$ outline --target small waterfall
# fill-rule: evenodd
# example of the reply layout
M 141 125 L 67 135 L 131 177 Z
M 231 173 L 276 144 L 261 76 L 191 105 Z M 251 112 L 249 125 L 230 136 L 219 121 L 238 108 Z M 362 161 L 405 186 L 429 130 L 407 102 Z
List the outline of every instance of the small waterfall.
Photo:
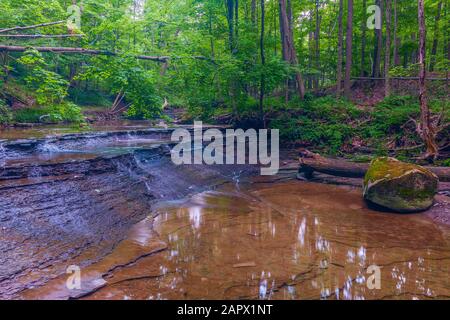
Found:
M 0 165 L 2 168 L 5 164 L 6 153 L 5 150 L 3 143 L 0 143 Z
M 43 144 L 38 147 L 38 151 L 44 153 L 59 153 L 64 151 L 65 150 L 61 150 L 59 147 L 54 144 L 47 141 L 46 140 Z

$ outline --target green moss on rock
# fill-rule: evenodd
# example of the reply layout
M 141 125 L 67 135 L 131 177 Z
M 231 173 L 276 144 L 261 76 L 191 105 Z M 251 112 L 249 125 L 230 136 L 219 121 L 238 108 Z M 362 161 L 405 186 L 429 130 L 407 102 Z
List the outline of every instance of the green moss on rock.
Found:
M 438 185 L 438 178 L 430 171 L 420 166 L 412 164 L 405 163 L 393 158 L 387 157 L 373 159 L 364 179 L 363 190 L 365 199 L 375 204 L 399 212 L 414 212 L 426 210 L 433 204 L 434 195 L 436 194 Z

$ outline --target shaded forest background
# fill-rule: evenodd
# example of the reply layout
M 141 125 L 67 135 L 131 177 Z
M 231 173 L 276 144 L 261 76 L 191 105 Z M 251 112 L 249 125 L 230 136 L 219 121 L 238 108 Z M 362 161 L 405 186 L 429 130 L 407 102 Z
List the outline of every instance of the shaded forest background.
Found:
M 449 134 L 448 74 L 450 55 L 448 1 L 434 0 L 184 0 L 165 1 L 123 0 L 85 0 L 81 2 L 65 0 L 1 0 L 0 8 L 0 123 L 59 122 L 85 123 L 86 119 L 110 119 L 123 116 L 133 119 L 169 119 L 164 109 L 184 108 L 186 121 L 197 118 L 212 122 L 258 127 L 265 126 L 280 129 L 283 142 L 298 146 L 311 146 L 333 154 L 353 154 L 364 159 L 364 154 L 391 154 L 408 159 L 422 154 L 422 159 L 437 160 L 448 166 Z M 369 28 L 367 22 L 375 23 L 368 8 L 373 5 L 380 7 L 381 29 Z M 66 20 L 74 15 L 74 3 L 81 9 L 80 29 L 67 25 Z

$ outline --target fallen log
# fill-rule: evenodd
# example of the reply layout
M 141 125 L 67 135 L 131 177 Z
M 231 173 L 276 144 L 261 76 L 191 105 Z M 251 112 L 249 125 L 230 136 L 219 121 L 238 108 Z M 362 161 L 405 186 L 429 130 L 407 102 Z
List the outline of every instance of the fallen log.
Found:
M 67 54 L 81 54 L 94 55 L 117 56 L 121 54 L 119 53 L 104 50 L 100 50 L 80 48 L 72 47 L 38 47 L 32 46 L 28 47 L 22 46 L 18 46 L 0 45 L 0 51 L 19 52 L 24 52 L 27 50 L 32 48 L 40 52 L 62 53 Z M 215 64 L 215 61 L 207 57 L 203 56 L 180 56 L 176 57 L 162 56 L 135 55 L 134 58 L 142 60 L 149 60 L 158 62 L 165 63 L 169 60 L 174 59 L 189 59 L 204 60 Z
M 356 163 L 340 159 L 334 159 L 326 158 L 306 150 L 301 152 L 299 160 L 300 164 L 299 173 L 302 173 L 306 179 L 311 179 L 315 171 L 335 176 L 351 178 L 363 178 L 370 164 L 365 163 Z M 428 166 L 424 167 L 427 168 L 439 177 L 440 181 L 450 182 L 450 168 L 444 167 L 435 167 Z
M 66 23 L 66 20 L 62 20 L 60 21 L 43 23 L 34 25 L 26 26 L 18 26 L 4 29 L 0 29 L 0 33 L 2 33 L 12 31 L 16 31 L 21 30 L 19 31 L 33 29 L 44 27 Z
M 57 34 L 53 35 L 35 34 L 22 34 L 18 35 L 14 34 L 0 34 L 0 37 L 13 38 L 24 38 L 29 39 L 48 38 L 66 38 L 78 37 L 80 38 L 85 36 L 82 34 Z
M 0 45 L 0 51 L 23 52 L 31 48 L 32 48 L 40 52 L 66 53 L 83 54 L 96 55 L 117 56 L 118 53 L 102 50 L 87 49 L 83 48 L 67 47 L 36 47 L 14 46 Z M 164 62 L 171 58 L 164 56 L 153 56 L 137 55 L 136 58 L 143 60 L 150 60 L 160 62 Z

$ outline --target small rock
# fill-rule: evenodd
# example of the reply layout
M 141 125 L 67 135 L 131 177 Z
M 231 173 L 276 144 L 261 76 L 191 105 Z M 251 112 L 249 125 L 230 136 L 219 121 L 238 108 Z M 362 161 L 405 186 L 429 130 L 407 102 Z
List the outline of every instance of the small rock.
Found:
M 432 206 L 434 197 L 437 191 L 439 181 L 437 176 L 430 171 L 420 166 L 402 162 L 396 159 L 388 157 L 381 157 L 373 160 L 365 176 L 363 186 L 363 195 L 366 200 L 379 206 L 403 213 L 423 211 L 428 209 Z

